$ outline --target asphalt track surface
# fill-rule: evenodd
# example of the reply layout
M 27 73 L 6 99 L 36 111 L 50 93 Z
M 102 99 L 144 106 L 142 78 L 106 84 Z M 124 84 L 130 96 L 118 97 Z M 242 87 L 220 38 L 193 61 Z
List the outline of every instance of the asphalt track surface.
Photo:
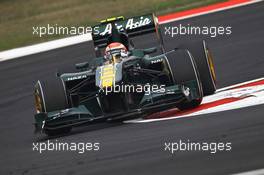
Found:
M 29 56 L 0 63 L 0 114 L 1 118 L 0 129 L 0 174 L 65 174 L 69 175 L 80 174 L 171 174 L 226 174 L 264 168 L 264 106 L 262 105 L 236 110 L 159 122 L 140 124 L 107 124 L 77 128 L 69 135 L 51 139 L 51 141 L 69 142 L 100 142 L 100 151 L 81 154 L 74 152 L 45 152 L 41 154 L 32 150 L 32 142 L 45 141 L 48 137 L 33 135 L 33 116 L 34 112 L 32 91 L 34 83 L 39 79 L 52 76 L 56 69 L 63 70 L 73 69 L 73 64 L 83 61 L 94 56 L 89 54 L 92 48 L 90 42 Z M 218 88 L 262 77 L 264 73 L 264 58 L 263 54 L 264 38 L 264 2 L 256 4 L 176 22 L 170 23 L 169 25 L 185 24 L 200 25 L 232 25 L 232 35 L 214 38 L 206 37 L 213 52 L 218 80 Z M 164 142 L 175 142 L 188 139 L 193 142 L 232 142 L 232 151 L 214 153 L 193 151 L 171 154 L 164 150 Z M 168 47 L 173 47 L 178 41 L 194 39 L 190 37 L 178 38 L 164 37 Z M 138 41 L 140 46 L 146 47 L 152 43 L 149 38 L 142 38 Z

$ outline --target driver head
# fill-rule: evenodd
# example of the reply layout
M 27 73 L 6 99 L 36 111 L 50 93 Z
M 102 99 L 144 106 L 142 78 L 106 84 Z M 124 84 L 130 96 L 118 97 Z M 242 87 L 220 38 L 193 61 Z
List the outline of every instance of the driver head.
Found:
M 105 57 L 108 61 L 113 62 L 117 62 L 122 61 L 120 60 L 128 55 L 127 52 L 127 48 L 122 44 L 118 42 L 115 42 L 110 44 L 106 47 L 105 52 Z

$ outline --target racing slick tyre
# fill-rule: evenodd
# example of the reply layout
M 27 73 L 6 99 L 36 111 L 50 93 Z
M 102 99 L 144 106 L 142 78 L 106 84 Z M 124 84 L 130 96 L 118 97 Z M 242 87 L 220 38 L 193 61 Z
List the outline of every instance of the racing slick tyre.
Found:
M 215 93 L 216 89 L 216 78 L 215 69 L 214 67 L 212 55 L 207 45 L 205 40 L 202 41 L 189 43 L 185 43 L 181 44 L 179 48 L 189 50 L 191 54 L 192 54 L 196 64 L 197 68 L 199 72 L 200 77 L 202 84 L 203 90 L 203 94 L 206 95 L 210 95 Z
M 181 103 L 177 107 L 181 110 L 189 109 L 192 108 L 197 107 L 201 103 L 203 96 L 202 88 L 198 70 L 197 70 L 194 59 L 193 58 L 189 51 L 185 50 L 177 50 L 166 55 L 167 59 L 166 59 L 169 70 L 171 74 L 172 79 L 175 85 L 176 84 L 181 84 L 188 81 L 192 80 L 196 80 L 197 84 L 197 93 L 199 96 L 199 98 Z
M 49 79 L 49 81 L 38 81 L 35 86 L 34 94 L 35 100 L 35 104 L 37 113 L 44 112 L 50 112 L 64 109 L 69 108 L 69 104 L 68 102 L 67 95 L 65 87 L 63 80 L 57 77 L 52 78 L 54 79 Z M 70 132 L 71 128 L 72 127 L 66 127 L 68 128 L 64 128 L 52 130 L 44 130 L 45 133 L 50 136 L 66 133 Z

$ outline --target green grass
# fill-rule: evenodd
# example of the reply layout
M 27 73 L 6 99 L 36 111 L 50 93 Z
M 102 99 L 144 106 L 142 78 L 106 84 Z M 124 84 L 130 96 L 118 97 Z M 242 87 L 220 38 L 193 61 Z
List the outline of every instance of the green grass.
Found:
M 4 50 L 46 41 L 66 37 L 65 35 L 57 35 L 41 37 L 32 34 L 33 31 L 32 26 L 47 26 L 47 24 L 53 25 L 70 26 L 89 26 L 94 24 L 102 19 L 113 16 L 131 16 L 154 12 L 159 15 L 188 9 L 206 5 L 225 0 L 125 0 L 58 0 L 29 0 L 25 1 L 21 0 L 0 0 L 0 51 Z

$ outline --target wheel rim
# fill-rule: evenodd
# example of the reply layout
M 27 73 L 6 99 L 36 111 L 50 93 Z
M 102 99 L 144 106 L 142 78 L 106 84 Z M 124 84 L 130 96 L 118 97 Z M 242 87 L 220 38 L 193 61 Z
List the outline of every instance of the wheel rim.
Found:
M 40 90 L 35 90 L 34 94 L 35 100 L 35 108 L 37 113 L 39 113 L 43 111 L 42 102 L 41 101 L 41 97 L 39 91 Z
M 214 81 L 215 83 L 216 81 L 216 77 L 214 65 L 211 52 L 208 50 L 208 47 L 206 50 L 208 57 L 209 69 L 210 67 L 211 74 Z

